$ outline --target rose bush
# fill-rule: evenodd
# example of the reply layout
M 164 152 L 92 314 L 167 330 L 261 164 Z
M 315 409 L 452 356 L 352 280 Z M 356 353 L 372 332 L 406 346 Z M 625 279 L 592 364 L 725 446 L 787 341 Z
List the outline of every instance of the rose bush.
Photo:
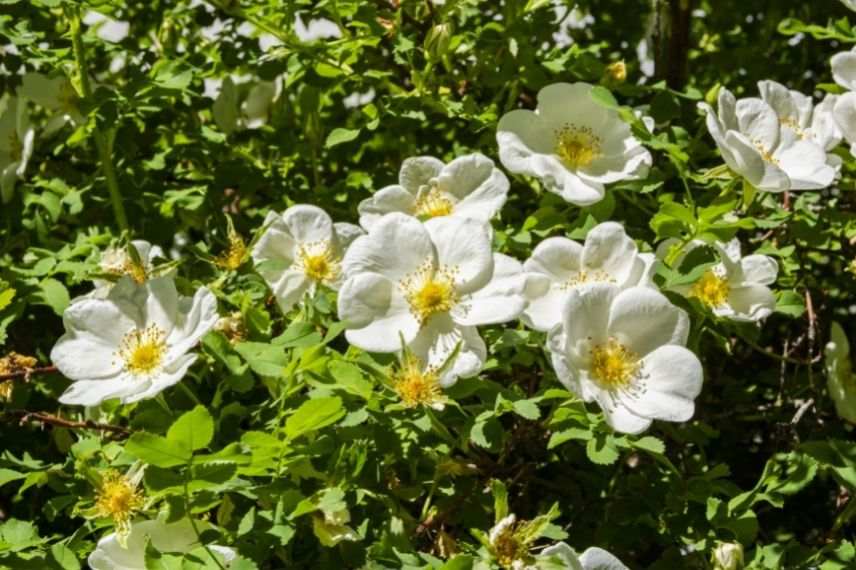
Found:
M 854 568 L 856 384 L 849 345 L 856 288 L 856 72 L 854 3 L 747 0 L 295 0 L 181 0 L 1 0 L 0 5 L 0 525 L 0 569 L 179 569 L 386 568 L 485 569 Z

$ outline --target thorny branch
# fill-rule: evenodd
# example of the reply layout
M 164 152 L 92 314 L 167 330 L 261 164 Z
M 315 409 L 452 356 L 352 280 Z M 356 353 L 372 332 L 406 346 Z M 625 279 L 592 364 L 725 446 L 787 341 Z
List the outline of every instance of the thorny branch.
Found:
M 132 432 L 127 428 L 120 426 L 95 422 L 91 420 L 77 421 L 68 419 L 42 412 L 36 412 L 25 410 L 4 410 L 2 415 L 20 418 L 19 423 L 34 422 L 71 429 L 89 429 L 114 433 L 120 436 L 127 437 Z

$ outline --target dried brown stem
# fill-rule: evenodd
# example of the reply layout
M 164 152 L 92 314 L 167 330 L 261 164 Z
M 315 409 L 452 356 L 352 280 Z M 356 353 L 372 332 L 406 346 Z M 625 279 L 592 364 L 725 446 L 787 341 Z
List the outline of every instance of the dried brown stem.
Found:
M 6 410 L 1 413 L 6 416 L 10 416 L 19 418 L 19 423 L 34 422 L 71 429 L 89 429 L 114 433 L 126 437 L 132 432 L 123 426 L 99 423 L 91 420 L 77 421 L 68 419 L 42 412 L 36 412 L 25 410 Z

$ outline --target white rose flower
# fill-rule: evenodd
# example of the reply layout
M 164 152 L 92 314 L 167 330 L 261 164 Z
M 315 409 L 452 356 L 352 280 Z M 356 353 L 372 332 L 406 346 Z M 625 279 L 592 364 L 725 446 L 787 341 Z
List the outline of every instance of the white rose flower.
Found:
M 518 318 L 525 305 L 522 293 L 526 282 L 519 262 L 491 251 L 490 226 L 471 219 L 452 217 L 436 218 L 423 223 L 413 217 L 393 212 L 375 223 L 368 234 L 357 239 L 345 255 L 343 266 L 347 279 L 339 293 L 338 305 L 339 317 L 349 325 L 345 335 L 351 344 L 371 352 L 395 352 L 401 349 L 403 340 L 420 360 L 434 367 L 440 367 L 457 347 L 460 352 L 440 382 L 449 386 L 456 378 L 476 375 L 486 359 L 486 348 L 476 329 L 477 325 L 502 323 Z
M 689 320 L 685 312 L 671 304 L 665 296 L 650 288 L 637 287 L 621 290 L 617 285 L 596 283 L 570 292 L 562 313 L 563 322 L 549 333 L 548 347 L 557 376 L 565 387 L 587 402 L 596 401 L 603 411 L 608 424 L 619 432 L 635 434 L 645 431 L 654 419 L 678 422 L 690 420 L 694 412 L 694 400 L 700 392 L 703 378 L 701 364 L 695 354 L 684 347 L 689 330 Z
M 538 557 L 538 570 L 557 570 L 561 568 L 567 570 L 630 570 L 620 560 L 606 550 L 596 547 L 587 548 L 581 555 L 563 541 L 544 549 Z
M 3 203 L 7 203 L 11 200 L 17 180 L 23 178 L 34 148 L 35 131 L 30 122 L 25 99 L 10 97 L 6 99 L 6 105 L 0 114 L 0 197 Z
M 500 119 L 497 131 L 500 159 L 508 171 L 537 177 L 547 189 L 573 204 L 587 206 L 600 201 L 605 195 L 604 185 L 624 180 L 644 178 L 652 162 L 651 155 L 632 134 L 629 125 L 624 122 L 616 111 L 598 104 L 591 96 L 593 86 L 586 83 L 556 83 L 543 88 L 538 94 L 537 111 L 513 110 Z
M 827 151 L 831 150 L 841 142 L 841 132 L 832 117 L 832 112 L 835 102 L 835 96 L 829 96 L 815 107 L 811 98 L 797 91 L 788 89 L 784 86 L 774 81 L 767 80 L 758 82 L 759 90 L 761 97 L 773 110 L 776 114 L 783 130 L 790 132 L 790 136 L 799 139 L 806 139 L 814 142 Z M 841 162 L 839 157 L 835 155 L 828 155 L 827 162 L 834 167 L 840 168 Z
M 739 240 L 735 239 L 726 244 L 717 242 L 712 246 L 718 253 L 721 261 L 709 269 L 693 284 L 672 288 L 687 297 L 694 297 L 709 308 L 718 316 L 741 322 L 757 322 L 767 317 L 775 310 L 776 304 L 775 296 L 769 287 L 775 282 L 778 272 L 778 264 L 772 257 L 757 254 L 742 256 Z M 704 243 L 698 240 L 688 244 L 685 254 Z M 671 242 L 666 241 L 658 249 L 659 253 L 664 251 Z M 678 258 L 677 265 L 681 262 L 683 256 Z
M 281 214 L 271 212 L 266 216 L 264 233 L 254 246 L 252 256 L 259 272 L 271 288 L 283 312 L 287 312 L 307 294 L 314 295 L 318 287 L 323 285 L 337 291 L 343 279 L 341 263 L 344 252 L 355 238 L 363 233 L 361 229 L 351 224 L 333 222 L 329 215 L 320 208 L 310 205 L 297 205 L 289 208 Z
M 591 229 L 587 235 L 584 245 L 564 237 L 551 237 L 539 243 L 523 266 L 527 276 L 526 297 L 529 302 L 523 316 L 524 322 L 533 329 L 544 332 L 548 331 L 561 322 L 562 307 L 569 291 L 588 283 L 607 282 L 617 284 L 621 289 L 637 285 L 652 286 L 651 275 L 654 267 L 655 255 L 648 253 L 639 253 L 636 244 L 625 232 L 622 226 L 615 222 L 604 222 Z
M 404 160 L 399 173 L 399 184 L 385 187 L 359 204 L 360 225 L 367 230 L 387 213 L 400 212 L 424 219 L 442 216 L 457 216 L 487 222 L 501 209 L 507 198 L 509 183 L 505 175 L 495 167 L 493 161 L 481 154 L 475 153 L 457 158 L 445 166 L 439 159 L 428 156 L 415 157 Z
M 45 134 L 50 134 L 61 128 L 67 123 L 78 125 L 85 123 L 85 117 L 81 114 L 79 106 L 80 102 L 79 95 L 67 77 L 62 75 L 52 77 L 35 72 L 31 72 L 24 75 L 19 93 L 29 99 L 48 110 L 53 112 L 44 129 Z
M 134 240 L 130 242 L 130 247 L 134 247 L 140 260 L 138 264 L 129 253 L 127 247 L 111 247 L 103 250 L 99 263 L 100 272 L 118 277 L 128 276 L 138 283 L 142 283 L 155 276 L 155 260 L 160 259 L 165 259 L 165 255 L 161 247 L 144 240 Z M 73 302 L 89 298 L 105 298 L 114 285 L 113 281 L 106 279 L 93 279 L 95 288 L 91 293 L 75 298 Z M 164 272 L 162 276 L 169 275 Z
M 825 149 L 811 139 L 798 137 L 793 129 L 783 127 L 774 109 L 761 98 L 745 98 L 738 100 L 726 88 L 720 88 L 717 113 L 707 103 L 699 103 L 699 107 L 707 114 L 707 127 L 728 167 L 761 191 L 776 192 L 826 188 L 836 177 L 836 169 L 827 163 L 828 158 Z
M 216 298 L 207 288 L 200 288 L 192 298 L 179 295 L 172 278 L 160 277 L 139 284 L 129 277 L 123 277 L 109 292 L 106 299 L 84 299 L 70 305 L 63 316 L 66 332 L 53 347 L 50 357 L 61 373 L 74 382 L 59 399 L 61 403 L 93 406 L 114 397 L 125 404 L 153 397 L 165 389 L 179 382 L 196 359 L 196 355 L 189 352 L 217 322 Z
M 136 522 L 131 525 L 126 547 L 122 546 L 116 533 L 111 533 L 100 539 L 95 549 L 87 559 L 91 570 L 143 570 L 147 568 L 145 558 L 146 543 L 150 540 L 152 546 L 160 552 L 184 554 L 201 547 L 190 520 L 186 519 L 173 523 L 166 523 L 160 519 Z M 231 548 L 215 545 L 208 545 L 208 549 L 228 568 L 235 559 L 238 554 Z M 201 532 L 211 527 L 206 523 L 199 521 L 195 523 Z

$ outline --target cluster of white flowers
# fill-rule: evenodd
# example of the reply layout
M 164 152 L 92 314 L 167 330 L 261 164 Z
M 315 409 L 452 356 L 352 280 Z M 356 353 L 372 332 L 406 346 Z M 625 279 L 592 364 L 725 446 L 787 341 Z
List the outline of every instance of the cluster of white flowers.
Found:
M 360 226 L 335 222 L 317 206 L 299 204 L 281 213 L 269 213 L 251 252 L 257 271 L 266 281 L 284 314 L 313 297 L 320 287 L 338 291 L 338 314 L 349 343 L 369 352 L 398 353 L 402 365 L 392 379 L 405 405 L 443 406 L 442 389 L 482 371 L 489 353 L 477 327 L 520 320 L 534 330 L 547 333 L 546 345 L 561 383 L 586 402 L 597 402 L 613 429 L 633 434 L 646 430 L 654 419 L 682 422 L 691 418 L 704 375 L 698 358 L 686 347 L 690 319 L 658 290 L 653 279 L 657 256 L 640 250 L 618 222 L 605 222 L 590 229 L 583 244 L 564 237 L 551 237 L 538 244 L 525 264 L 494 250 L 491 222 L 506 201 L 509 181 L 488 157 L 477 153 L 459 157 L 448 164 L 427 155 L 404 161 L 397 184 L 383 188 L 358 206 Z M 179 294 L 172 274 L 155 265 L 164 252 L 147 242 L 134 240 L 126 248 L 105 250 L 95 291 L 74 301 L 63 316 L 67 333 L 56 343 L 51 356 L 60 371 L 74 382 L 60 400 L 69 404 L 96 405 L 112 397 L 126 403 L 152 397 L 180 380 L 194 361 L 193 346 L 219 322 L 215 296 L 203 286 L 190 298 Z M 592 101 L 590 84 L 556 84 L 540 91 L 538 112 L 513 111 L 501 119 L 497 135 L 503 162 L 510 170 L 538 176 L 547 187 L 577 203 L 591 203 L 604 195 L 603 183 L 641 176 L 652 160 L 617 114 Z M 720 258 L 696 282 L 672 289 L 696 300 L 720 317 L 757 322 L 772 313 L 776 301 L 769 288 L 779 271 L 774 259 L 759 254 L 740 258 L 739 242 L 712 245 Z M 778 109 L 798 99 L 768 84 L 761 89 Z M 660 257 L 682 245 L 672 264 L 703 243 L 665 243 L 659 247 Z M 761 110 L 773 108 L 759 98 L 749 106 Z M 775 122 L 777 132 L 800 128 Z

